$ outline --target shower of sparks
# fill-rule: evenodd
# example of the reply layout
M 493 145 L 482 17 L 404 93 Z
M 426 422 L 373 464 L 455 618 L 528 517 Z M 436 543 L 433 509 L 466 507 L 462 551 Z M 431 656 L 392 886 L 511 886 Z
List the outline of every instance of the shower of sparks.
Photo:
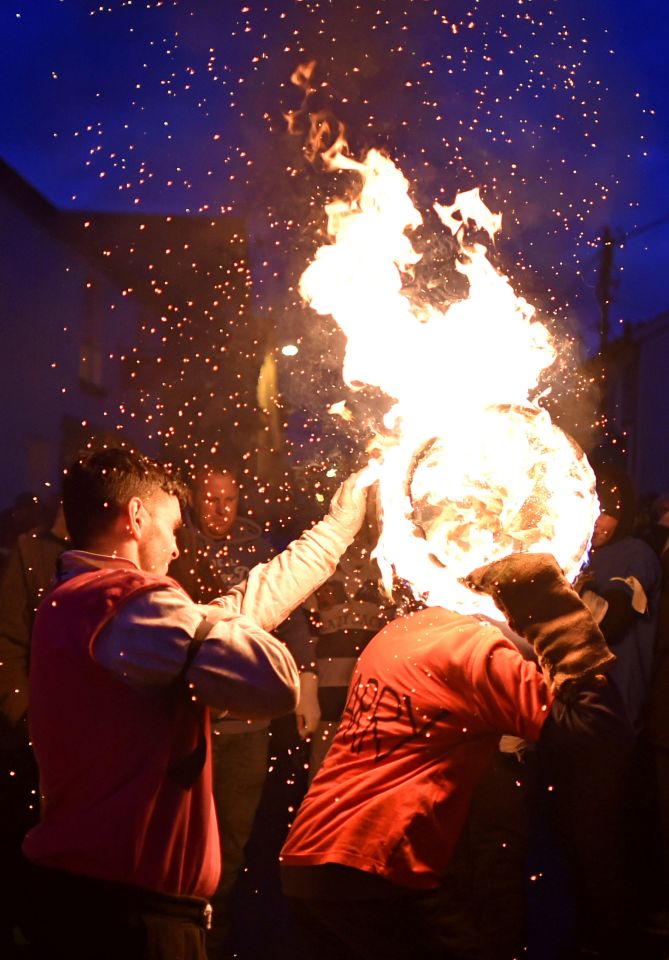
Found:
M 283 129 L 283 114 L 293 105 L 289 77 L 296 62 L 319 61 L 318 92 L 325 107 L 333 105 L 358 137 L 357 152 L 373 143 L 390 149 L 415 189 L 444 203 L 456 190 L 484 183 L 506 222 L 505 270 L 547 318 L 579 310 L 586 289 L 581 276 L 611 199 L 620 193 L 626 162 L 643 153 L 652 109 L 634 89 L 617 98 L 616 112 L 606 108 L 610 92 L 599 68 L 609 59 L 608 82 L 615 77 L 615 57 L 600 10 L 596 19 L 562 3 L 533 0 L 422 2 L 288 0 L 284 3 L 254 2 L 221 5 L 184 0 L 108 0 L 99 4 L 61 5 L 52 11 L 16 4 L 16 29 L 32 40 L 52 86 L 53 149 L 73 144 L 88 175 L 62 175 L 77 187 L 56 200 L 73 208 L 126 211 L 125 227 L 118 232 L 97 213 L 79 217 L 88 240 L 113 276 L 125 275 L 121 302 L 95 278 L 90 295 L 106 327 L 134 300 L 142 318 L 138 339 L 104 356 L 105 364 L 124 363 L 130 388 L 117 408 L 110 404 L 102 415 L 109 428 L 145 436 L 183 459 L 217 432 L 233 438 L 245 452 L 254 452 L 255 383 L 262 359 L 273 350 L 282 402 L 278 419 L 289 423 L 288 442 L 297 463 L 320 455 L 326 410 L 340 399 L 341 338 L 333 328 L 307 331 L 295 281 L 317 242 L 323 200 L 332 185 L 315 175 L 305 184 L 302 157 Z M 90 86 L 77 96 L 78 116 L 67 106 L 76 81 L 69 58 L 78 41 L 89 62 Z M 627 143 L 625 117 L 634 117 L 641 141 Z M 281 354 L 281 343 L 299 344 L 297 355 Z M 268 407 L 260 430 L 271 434 Z M 589 387 L 578 383 L 574 407 Z M 272 390 L 260 403 L 273 405 L 278 396 Z M 440 252 L 426 244 L 423 261 Z

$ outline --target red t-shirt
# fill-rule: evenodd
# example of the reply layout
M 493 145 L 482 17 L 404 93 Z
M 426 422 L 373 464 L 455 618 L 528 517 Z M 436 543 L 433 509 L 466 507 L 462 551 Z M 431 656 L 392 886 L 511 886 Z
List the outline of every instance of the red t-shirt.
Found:
M 43 866 L 172 894 L 208 897 L 216 887 L 220 870 L 220 851 L 212 796 L 208 709 L 193 704 L 181 683 L 148 691 L 135 689 L 95 662 L 95 639 L 116 612 L 136 593 L 163 586 L 179 589 L 174 581 L 134 570 L 102 569 L 73 577 L 53 589 L 39 609 L 32 638 L 30 684 L 30 731 L 39 767 L 42 801 L 41 822 L 27 834 L 23 849 L 28 859 Z M 168 771 L 196 748 L 203 731 L 207 741 L 207 761 L 192 787 L 186 790 Z
M 376 874 L 397 885 L 417 889 L 439 885 L 466 818 L 473 791 L 488 765 L 503 733 L 536 740 L 550 709 L 551 695 L 536 664 L 525 659 L 494 625 L 437 608 L 430 608 L 390 623 L 371 641 L 356 664 L 341 725 L 323 765 L 306 796 L 282 850 L 281 861 L 291 867 L 335 863 Z

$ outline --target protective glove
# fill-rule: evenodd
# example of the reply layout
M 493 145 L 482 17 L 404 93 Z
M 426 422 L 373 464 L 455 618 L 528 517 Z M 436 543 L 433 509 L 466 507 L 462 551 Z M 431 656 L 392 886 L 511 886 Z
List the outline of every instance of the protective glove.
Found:
M 330 504 L 329 515 L 352 539 L 359 531 L 365 518 L 368 488 L 374 483 L 378 476 L 378 463 L 373 459 L 365 468 L 351 475 L 344 481 L 336 492 Z
M 587 607 L 565 578 L 554 557 L 549 554 L 516 553 L 473 571 L 463 582 L 473 590 L 489 594 L 506 617 L 512 629 L 531 642 L 538 656 L 548 683 L 556 693 L 571 685 L 603 674 L 615 659 Z
M 320 721 L 321 714 L 318 696 L 318 678 L 316 674 L 308 670 L 300 674 L 300 689 L 298 701 L 295 711 L 298 732 L 301 738 L 305 739 L 315 732 Z

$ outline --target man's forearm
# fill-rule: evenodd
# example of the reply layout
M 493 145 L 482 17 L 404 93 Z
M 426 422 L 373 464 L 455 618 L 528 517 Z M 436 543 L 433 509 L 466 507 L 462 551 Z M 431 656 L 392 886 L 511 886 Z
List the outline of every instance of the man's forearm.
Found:
M 284 645 L 242 614 L 227 611 L 219 606 L 197 605 L 176 589 L 160 589 L 141 594 L 124 605 L 94 641 L 92 649 L 93 660 L 139 690 L 164 687 L 175 682 L 182 674 L 190 645 L 206 617 L 205 638 L 186 673 L 185 680 L 192 685 L 194 695 L 211 707 L 247 718 L 270 718 L 294 711 L 299 691 L 299 679 L 296 665 L 290 653 Z
M 600 744 L 606 741 L 622 744 L 631 737 L 630 727 L 624 718 L 625 713 L 619 693 L 614 685 L 607 682 L 595 681 L 571 689 L 569 698 L 555 697 L 542 731 L 539 743 L 541 747 L 558 755 L 567 755 L 584 745 Z
M 217 621 L 196 655 L 186 675 L 186 679 L 196 696 L 212 707 L 226 712 L 232 716 L 247 719 L 261 719 L 277 717 L 293 712 L 297 705 L 300 688 L 297 666 L 291 654 L 283 644 L 242 615 L 233 614 Z
M 258 565 L 251 570 L 247 581 L 233 588 L 228 595 L 215 602 L 228 611 L 242 613 L 267 631 L 275 629 L 287 616 L 332 575 L 341 556 L 352 542 L 354 535 L 350 530 L 328 515 L 268 563 Z

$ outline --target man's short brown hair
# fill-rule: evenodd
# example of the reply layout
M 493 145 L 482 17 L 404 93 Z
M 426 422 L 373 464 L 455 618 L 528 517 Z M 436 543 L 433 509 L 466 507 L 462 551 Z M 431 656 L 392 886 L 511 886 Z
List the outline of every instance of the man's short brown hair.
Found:
M 128 447 L 120 446 L 105 446 L 82 451 L 65 472 L 62 488 L 64 516 L 73 547 L 77 549 L 84 549 L 109 528 L 124 505 L 133 497 L 146 497 L 158 490 L 177 496 L 181 501 L 185 501 L 185 490 L 179 478 L 164 465 Z

